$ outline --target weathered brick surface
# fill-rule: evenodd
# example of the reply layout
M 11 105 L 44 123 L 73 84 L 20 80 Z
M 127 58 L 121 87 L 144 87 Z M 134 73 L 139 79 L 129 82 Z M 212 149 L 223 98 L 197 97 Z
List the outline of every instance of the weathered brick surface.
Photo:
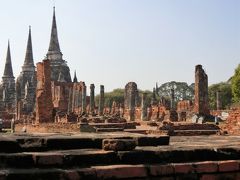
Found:
M 215 174 L 203 174 L 200 179 L 201 180 L 217 180 L 218 178 L 219 177 Z
M 76 171 L 78 170 L 66 170 L 64 174 L 64 179 L 71 180 L 75 180 L 80 179 L 80 176 L 78 172 Z
M 218 164 L 215 162 L 209 161 L 209 162 L 207 161 L 205 162 L 203 162 L 195 163 L 194 166 L 197 173 L 210 173 L 217 172 L 218 170 Z
M 234 135 L 239 135 L 240 133 L 240 107 L 235 108 L 231 109 L 232 110 L 228 112 L 229 114 L 228 119 L 227 117 L 226 123 L 221 126 L 223 131 L 225 131 L 229 134 Z
M 44 165 L 46 166 L 50 165 L 48 166 L 57 165 L 63 165 L 63 160 L 64 158 L 62 154 L 53 153 L 49 154 L 39 154 L 37 153 L 33 155 L 33 158 L 36 164 L 40 166 Z
M 149 167 L 150 171 L 150 175 L 153 176 L 158 176 L 169 175 L 174 174 L 174 167 L 172 165 L 168 164 L 164 165 L 150 165 Z
M 129 165 L 112 165 L 114 166 L 100 167 L 94 167 L 94 170 L 95 168 L 97 174 L 97 178 L 102 179 L 111 179 L 130 178 L 143 178 L 147 177 L 147 173 L 146 168 L 142 165 L 137 165 L 133 166 Z
M 135 107 L 137 103 L 137 100 L 139 96 L 137 86 L 138 85 L 134 82 L 130 82 L 128 83 L 127 83 L 125 87 L 124 100 L 124 106 L 125 110 L 124 117 L 130 121 L 134 121 L 135 119 Z
M 193 105 L 192 101 L 188 100 L 182 100 L 178 102 L 177 105 L 177 110 L 178 112 L 185 111 L 192 111 L 193 107 Z
M 208 93 L 208 77 L 204 70 L 203 71 L 202 65 L 197 65 L 195 68 L 195 96 L 194 107 L 194 111 L 196 114 L 207 115 L 211 112 L 209 112 Z
M 186 163 L 179 163 L 181 164 L 176 164 L 172 165 L 174 166 L 175 173 L 178 174 L 186 174 L 194 172 L 194 166 L 193 168 L 192 164 Z
M 44 122 L 53 122 L 53 105 L 52 101 L 51 84 L 51 74 L 50 61 L 48 60 L 43 60 L 43 62 L 41 62 L 37 63 L 37 81 L 36 100 L 36 121 L 37 123 Z
M 132 139 L 104 139 L 103 142 L 103 149 L 107 151 L 111 150 L 116 151 L 129 151 L 135 149 L 136 145 L 136 141 Z
M 219 167 L 219 172 L 225 172 L 238 171 L 239 169 L 239 162 L 237 161 L 231 160 L 233 161 L 221 161 L 218 163 Z

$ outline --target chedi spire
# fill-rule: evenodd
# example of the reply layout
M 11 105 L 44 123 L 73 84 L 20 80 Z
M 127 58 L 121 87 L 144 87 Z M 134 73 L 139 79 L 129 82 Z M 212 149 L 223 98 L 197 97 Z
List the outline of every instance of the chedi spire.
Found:
M 31 28 L 29 25 L 29 31 L 27 45 L 25 57 L 24 64 L 22 67 L 23 71 L 35 71 L 35 68 L 33 58 L 32 43 L 31 32 Z
M 14 77 L 13 74 L 12 65 L 11 60 L 10 45 L 9 40 L 8 43 L 7 54 L 6 58 L 5 67 L 3 77 Z
M 53 13 L 52 26 L 50 40 L 49 48 L 47 54 L 47 58 L 51 60 L 55 60 L 62 59 L 62 55 L 59 44 L 58 37 L 57 28 L 55 12 L 55 8 L 54 6 Z

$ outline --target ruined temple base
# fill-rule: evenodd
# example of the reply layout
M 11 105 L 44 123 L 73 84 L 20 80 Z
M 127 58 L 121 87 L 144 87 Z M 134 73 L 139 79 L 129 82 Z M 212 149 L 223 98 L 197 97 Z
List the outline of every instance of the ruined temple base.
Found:
M 11 179 L 82 179 L 203 179 L 240 179 L 240 136 L 202 136 L 184 137 L 180 136 L 170 137 L 170 143 L 168 136 L 146 136 L 137 134 L 121 133 L 103 133 L 95 134 L 91 133 L 77 134 L 53 134 L 30 134 L 0 135 L 0 151 L 1 165 L 0 180 Z M 134 150 L 124 151 L 106 151 L 102 149 L 102 143 L 104 138 L 108 138 L 127 139 L 129 138 L 137 140 L 137 145 Z

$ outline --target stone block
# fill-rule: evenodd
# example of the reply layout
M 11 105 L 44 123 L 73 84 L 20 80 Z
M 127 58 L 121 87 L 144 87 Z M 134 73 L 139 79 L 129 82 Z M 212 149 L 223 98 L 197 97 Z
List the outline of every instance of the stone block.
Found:
M 103 142 L 103 146 L 102 148 L 107 151 L 129 151 L 135 149 L 136 145 L 136 141 L 131 139 L 104 139 Z

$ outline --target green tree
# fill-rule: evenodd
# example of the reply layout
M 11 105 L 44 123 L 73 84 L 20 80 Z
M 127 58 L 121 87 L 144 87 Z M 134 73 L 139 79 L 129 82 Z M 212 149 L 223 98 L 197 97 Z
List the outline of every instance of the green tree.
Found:
M 240 100 L 240 65 L 237 65 L 239 66 L 235 69 L 235 73 L 234 75 L 231 79 L 231 85 L 233 97 L 233 101 L 235 102 L 239 102 Z
M 224 109 L 229 108 L 232 102 L 232 95 L 231 84 L 226 82 L 222 82 L 220 83 L 211 85 L 210 87 L 209 85 L 208 91 L 209 97 L 209 101 L 210 109 L 216 109 L 216 95 L 217 91 L 219 92 L 219 96 L 221 104 L 222 109 Z
M 111 107 L 113 102 L 114 101 L 119 104 L 122 103 L 120 104 L 124 105 L 124 91 L 126 90 L 122 89 L 118 88 L 119 89 L 114 89 L 114 90 L 110 92 L 106 92 L 104 95 L 105 99 L 105 106 L 107 107 Z M 147 95 L 147 99 L 146 97 L 147 104 L 150 104 L 152 96 L 152 92 L 148 90 L 145 91 L 139 90 L 139 95 L 141 98 L 141 95 L 144 91 Z M 95 98 L 95 102 L 97 106 L 99 102 L 99 96 L 98 94 Z
M 194 84 L 191 84 L 189 87 L 188 84 L 185 82 L 179 82 L 173 81 L 162 84 L 159 88 L 158 86 L 157 91 L 156 89 L 158 95 L 164 97 L 168 99 L 170 99 L 171 93 L 171 89 L 174 89 L 175 100 L 176 102 L 180 100 L 193 100 L 194 94 Z
M 111 107 L 113 102 L 114 101 L 119 104 L 119 103 L 123 104 L 124 102 L 124 89 L 122 89 L 118 88 L 120 89 L 115 89 L 111 92 L 108 92 L 104 93 L 105 101 L 105 106 L 107 107 Z M 95 102 L 97 106 L 99 102 L 99 96 L 98 94 L 95 98 Z

